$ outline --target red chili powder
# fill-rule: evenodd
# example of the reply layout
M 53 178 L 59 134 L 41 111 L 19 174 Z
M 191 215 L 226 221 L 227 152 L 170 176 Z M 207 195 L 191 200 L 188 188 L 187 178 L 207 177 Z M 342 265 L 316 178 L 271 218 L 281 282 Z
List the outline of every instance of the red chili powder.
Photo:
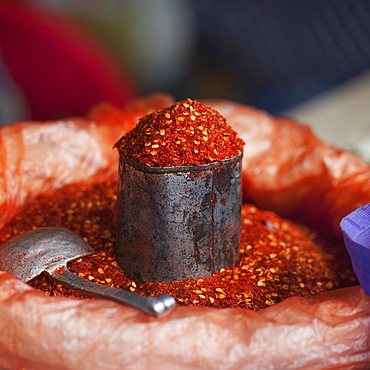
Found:
M 48 226 L 65 227 L 75 232 L 96 250 L 94 254 L 76 259 L 68 264 L 68 268 L 78 276 L 97 283 L 134 292 L 144 296 L 151 295 L 157 296 L 166 293 L 173 295 L 179 305 L 196 306 L 207 306 L 216 308 L 237 307 L 256 310 L 270 306 L 291 296 L 308 296 L 321 292 L 357 283 L 344 247 L 337 243 L 331 248 L 331 243 L 317 243 L 314 234 L 305 228 L 283 219 L 271 212 L 259 210 L 254 205 L 244 205 L 242 213 L 243 219 L 239 263 L 235 266 L 225 269 L 210 277 L 189 279 L 169 284 L 149 283 L 138 285 L 119 266 L 113 252 L 117 234 L 117 183 L 106 183 L 92 186 L 80 185 L 70 185 L 60 189 L 51 195 L 42 195 L 26 206 L 22 212 L 0 230 L 0 243 L 13 236 L 35 228 Z M 73 298 L 85 298 L 81 294 L 57 284 L 44 273 L 31 281 L 31 285 L 51 296 L 67 296 Z
M 162 167 L 168 167 L 192 165 L 200 165 L 219 161 L 237 156 L 242 153 L 244 143 L 227 123 L 224 117 L 214 109 L 195 100 L 187 99 L 162 110 L 150 114 L 140 119 L 136 127 L 121 138 L 115 146 L 124 156 L 133 161 L 147 166 Z

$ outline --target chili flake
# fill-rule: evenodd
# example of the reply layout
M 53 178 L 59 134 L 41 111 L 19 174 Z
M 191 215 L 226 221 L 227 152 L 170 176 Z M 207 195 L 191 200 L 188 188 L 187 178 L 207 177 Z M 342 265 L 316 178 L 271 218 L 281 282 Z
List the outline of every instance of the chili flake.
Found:
M 211 107 L 194 100 L 186 99 L 160 111 L 154 112 L 140 119 L 136 127 L 121 138 L 115 146 L 124 156 L 133 161 L 147 166 L 164 167 L 169 167 L 191 165 L 201 165 L 234 157 L 242 154 L 244 142 L 238 137 L 236 133 L 226 122 L 225 118 Z M 151 152 L 150 147 L 157 149 Z M 157 143 L 152 146 L 152 142 Z
M 7 225 L 0 230 L 0 243 L 13 236 L 35 228 L 49 226 L 65 227 L 77 233 L 96 250 L 94 254 L 76 259 L 67 265 L 70 270 L 81 277 L 100 284 L 132 291 L 145 296 L 149 295 L 172 294 L 180 305 L 220 307 L 240 307 L 256 310 L 270 306 L 291 296 L 309 296 L 313 294 L 357 283 L 344 249 L 343 256 L 338 252 L 342 250 L 325 239 L 325 243 L 318 243 L 311 231 L 281 218 L 272 212 L 262 211 L 251 205 L 243 205 L 243 223 L 239 262 L 237 266 L 223 269 L 212 277 L 185 280 L 169 284 L 147 283 L 139 286 L 127 276 L 118 265 L 113 252 L 116 235 L 117 214 L 116 209 L 116 182 L 90 186 L 80 185 L 70 185 L 58 190 L 53 195 L 42 195 L 31 203 Z M 85 298 L 80 294 L 57 284 L 44 273 L 32 280 L 31 285 L 51 296 L 66 296 L 74 298 Z

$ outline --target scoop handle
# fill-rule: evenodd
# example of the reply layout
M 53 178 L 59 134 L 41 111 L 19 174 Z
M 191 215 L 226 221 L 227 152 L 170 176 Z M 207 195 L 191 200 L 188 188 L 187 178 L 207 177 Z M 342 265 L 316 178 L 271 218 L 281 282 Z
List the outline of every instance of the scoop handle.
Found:
M 153 317 L 159 317 L 173 309 L 176 305 L 175 299 L 171 296 L 166 294 L 158 297 L 158 298 L 152 296 L 144 297 L 132 292 L 110 287 L 92 282 L 84 279 L 70 272 L 67 268 L 63 267 L 53 272 L 49 272 L 49 275 L 58 283 L 68 288 L 72 289 L 92 298 L 100 298 L 114 301 L 118 303 L 136 308 Z

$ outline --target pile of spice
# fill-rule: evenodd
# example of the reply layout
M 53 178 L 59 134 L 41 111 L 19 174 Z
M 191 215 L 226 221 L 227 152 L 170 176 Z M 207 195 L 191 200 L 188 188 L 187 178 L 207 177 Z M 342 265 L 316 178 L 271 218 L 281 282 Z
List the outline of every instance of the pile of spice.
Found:
M 200 165 L 219 161 L 237 156 L 242 154 L 244 142 L 238 137 L 236 133 L 226 122 L 225 118 L 214 109 L 195 100 L 186 99 L 160 111 L 152 113 L 140 119 L 136 127 L 121 138 L 115 146 L 125 157 L 137 163 L 148 166 L 161 167 L 171 167 L 191 165 Z
M 94 254 L 73 260 L 68 266 L 71 271 L 83 278 L 101 284 L 132 291 L 145 296 L 150 295 L 156 296 L 166 293 L 173 295 L 179 305 L 196 306 L 208 306 L 216 308 L 231 307 L 238 307 L 258 310 L 272 305 L 291 296 L 309 296 L 313 294 L 357 283 L 348 258 L 340 253 L 346 250 L 336 247 L 332 248 L 328 240 L 319 243 L 315 241 L 315 235 L 307 229 L 281 218 L 272 212 L 262 211 L 251 205 L 243 205 L 243 221 L 239 263 L 234 267 L 223 269 L 212 277 L 185 280 L 169 284 L 147 283 L 139 286 L 125 274 L 118 264 L 114 256 L 113 249 L 116 239 L 117 214 L 116 210 L 117 196 L 117 183 L 105 183 L 97 185 L 70 185 L 58 190 L 53 195 L 42 195 L 26 206 L 24 210 L 7 225 L 0 230 L 0 243 L 18 234 L 35 228 L 49 226 L 65 227 L 75 232 L 96 250 Z M 42 274 L 29 283 L 49 296 L 66 296 L 74 298 L 84 298 L 83 296 L 54 282 L 46 275 Z

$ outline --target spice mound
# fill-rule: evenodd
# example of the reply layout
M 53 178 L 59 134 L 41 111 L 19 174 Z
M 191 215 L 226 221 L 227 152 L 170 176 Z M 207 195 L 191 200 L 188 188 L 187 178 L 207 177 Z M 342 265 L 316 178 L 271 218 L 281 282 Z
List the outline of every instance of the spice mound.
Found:
M 165 167 L 171 167 L 193 165 L 201 165 L 228 159 L 242 154 L 244 142 L 238 137 L 236 133 L 226 122 L 225 118 L 214 109 L 195 100 L 187 99 L 162 110 L 147 115 L 140 119 L 136 127 L 121 138 L 114 146 L 127 158 L 144 166 Z
M 0 243 L 18 234 L 35 228 L 49 226 L 65 227 L 75 232 L 95 249 L 95 253 L 69 262 L 68 267 L 70 271 L 87 280 L 100 284 L 131 291 L 145 296 L 150 295 L 158 296 L 165 293 L 171 294 L 179 305 L 194 306 L 206 306 L 215 308 L 236 307 L 257 310 L 270 306 L 291 296 L 306 296 L 358 283 L 346 255 L 340 255 L 346 251 L 327 240 L 318 241 L 313 232 L 280 217 L 272 212 L 260 210 L 252 205 L 244 205 L 242 212 L 243 219 L 239 261 L 237 265 L 220 271 L 211 277 L 188 279 L 168 284 L 156 283 L 145 283 L 140 285 L 131 280 L 118 264 L 113 251 L 117 233 L 117 182 L 92 185 L 69 185 L 58 190 L 54 194 L 40 196 L 26 206 L 22 212 L 0 230 Z M 86 298 L 80 294 L 57 284 L 44 273 L 32 280 L 29 284 L 51 296 L 64 296 L 74 298 Z

